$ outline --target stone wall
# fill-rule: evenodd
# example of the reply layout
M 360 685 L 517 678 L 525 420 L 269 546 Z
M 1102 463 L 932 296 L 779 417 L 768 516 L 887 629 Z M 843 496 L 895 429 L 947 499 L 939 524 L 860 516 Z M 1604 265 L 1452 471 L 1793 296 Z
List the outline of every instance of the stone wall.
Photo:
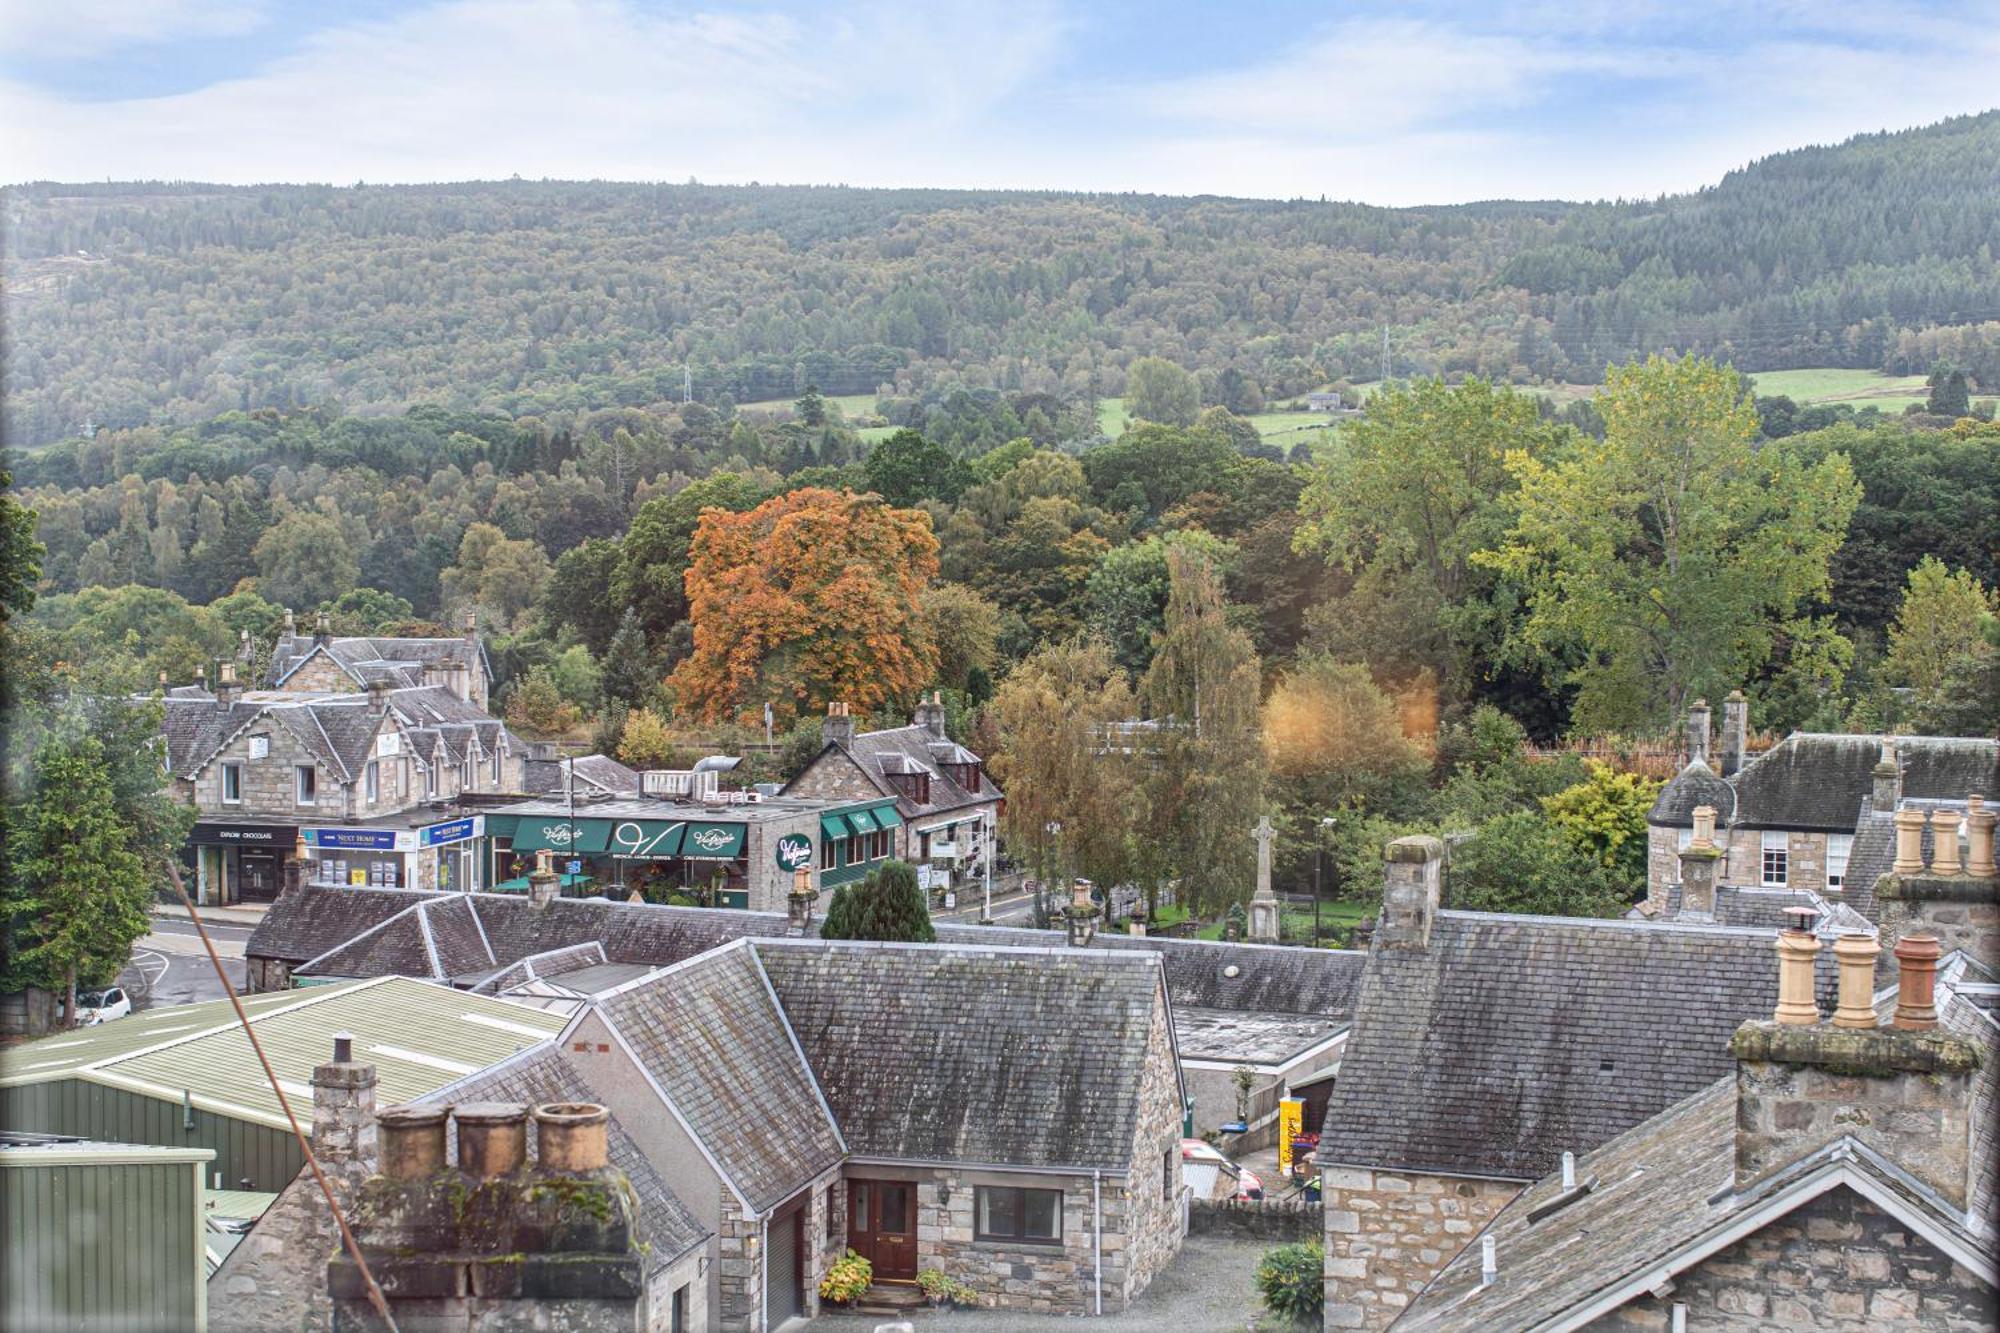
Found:
M 1666 887 L 1679 879 L 1678 837 L 1681 830 L 1668 826 L 1648 825 L 1647 889 L 1646 904 L 1657 910 L 1664 910 L 1667 901 Z
M 1268 1199 L 1263 1201 L 1197 1200 L 1190 1205 L 1189 1234 L 1268 1240 L 1274 1244 L 1321 1239 L 1324 1221 L 1320 1204 L 1302 1201 L 1286 1202 Z
M 1995 1290 L 1861 1196 L 1839 1187 L 1719 1252 L 1679 1275 L 1665 1301 L 1647 1295 L 1588 1325 L 1597 1330 L 1668 1330 L 1673 1304 L 1686 1305 L 1689 1329 L 1712 1328 L 1881 1330 L 1885 1333 L 1981 1333 L 1996 1326 Z
M 673 1299 L 675 1291 L 684 1291 L 686 1318 L 684 1326 L 687 1330 L 704 1330 L 710 1327 L 707 1296 L 708 1285 L 703 1275 L 702 1262 L 706 1254 L 706 1247 L 698 1247 L 678 1260 L 651 1273 L 647 1282 L 647 1333 L 673 1333 Z
M 727 1333 L 747 1333 L 761 1328 L 763 1303 L 761 1256 L 756 1254 L 763 1223 L 746 1219 L 738 1203 L 725 1193 L 716 1227 L 718 1301 L 715 1313 L 717 1327 Z
M 983 1306 L 1053 1314 L 1087 1314 L 1093 1311 L 1093 1184 L 1089 1176 L 1010 1175 L 933 1170 L 917 1184 L 918 1267 L 936 1267 L 975 1290 Z M 975 1211 L 979 1184 L 1062 1190 L 1062 1241 L 1054 1244 L 1003 1243 L 975 1239 Z M 1102 1243 L 1104 1310 L 1120 1311 L 1126 1266 L 1124 1237 L 1117 1233 L 1126 1212 L 1120 1181 L 1100 1181 L 1104 1219 Z
M 193 778 L 192 802 L 204 816 L 221 819 L 252 817 L 294 819 L 303 822 L 336 822 L 353 811 L 348 804 L 355 790 L 343 788 L 338 772 L 319 763 L 287 726 L 268 717 L 259 717 L 218 752 Z M 305 807 L 296 802 L 295 767 L 311 765 L 317 770 L 315 804 Z M 225 803 L 222 799 L 222 766 L 226 761 L 242 764 L 241 803 Z M 260 759 L 250 759 L 249 745 L 252 738 L 268 738 L 268 755 Z
M 255 994 L 282 991 L 290 988 L 290 964 L 282 960 L 271 958 L 245 957 L 246 992 Z
M 836 750 L 822 754 L 788 783 L 784 791 L 787 796 L 835 801 L 872 801 L 882 799 L 885 793 L 861 769 L 854 760 L 841 751 Z M 909 827 L 905 824 L 897 828 L 892 839 L 895 858 L 912 860 Z M 820 840 L 815 829 L 812 834 L 816 850 Z M 784 910 L 782 895 L 776 907 L 768 910 Z
M 1127 1302 L 1145 1289 L 1155 1275 L 1171 1261 L 1182 1240 L 1180 1202 L 1184 1187 L 1180 1150 L 1180 1085 L 1176 1072 L 1165 996 L 1155 1008 L 1148 1038 L 1146 1071 L 1141 1081 L 1131 1161 L 1132 1169 L 1121 1192 L 1126 1208 L 1119 1238 L 1127 1255 L 1122 1296 Z
M 1522 1188 L 1522 1183 L 1328 1165 L 1321 1172 L 1325 1233 L 1325 1328 L 1330 1329 L 1380 1329 L 1386 1327 L 1438 1271 Z
M 320 654 L 312 657 L 294 671 L 278 688 L 288 692 L 311 693 L 355 692 L 360 688 L 352 677 L 329 656 Z
M 2000 880 L 1967 876 L 1895 875 L 1883 875 L 1875 885 L 1881 939 L 1885 953 L 1907 932 L 1926 931 L 1936 934 L 1945 953 L 1961 948 L 1989 967 L 2000 967 Z

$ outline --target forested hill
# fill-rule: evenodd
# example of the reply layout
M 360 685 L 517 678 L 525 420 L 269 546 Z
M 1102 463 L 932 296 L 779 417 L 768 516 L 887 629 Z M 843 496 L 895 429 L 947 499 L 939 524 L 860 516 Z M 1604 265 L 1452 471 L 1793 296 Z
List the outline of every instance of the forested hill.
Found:
M 1374 378 L 1387 328 L 1395 373 L 1475 371 L 1505 378 L 1595 380 L 1606 362 L 1665 347 L 1721 352 L 1745 370 L 1840 364 L 1898 369 L 1918 328 L 2000 317 L 2000 112 L 1765 159 L 1696 194 L 1633 204 L 1496 203 L 1430 208 L 1144 196 L 508 181 L 434 186 L 27 185 L 5 191 L 6 439 L 31 446 L 96 426 L 195 420 L 232 409 L 328 404 L 385 410 L 416 402 L 538 413 L 679 399 L 685 367 L 704 402 L 788 397 L 809 383 L 840 394 L 965 384 L 1078 396 L 1119 393 L 1129 360 L 1157 354 L 1197 370 L 1237 369 L 1268 396 L 1293 396 L 1328 380 Z

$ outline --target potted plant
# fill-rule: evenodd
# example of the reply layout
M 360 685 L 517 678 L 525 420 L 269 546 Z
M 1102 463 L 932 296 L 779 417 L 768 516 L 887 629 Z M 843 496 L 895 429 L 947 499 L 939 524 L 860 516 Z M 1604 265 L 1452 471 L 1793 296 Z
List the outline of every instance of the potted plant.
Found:
M 841 1305 L 850 1305 L 867 1292 L 872 1283 L 872 1265 L 869 1260 L 850 1249 L 844 1256 L 830 1265 L 818 1286 L 822 1300 Z
M 941 1309 L 956 1306 L 975 1306 L 978 1300 L 977 1293 L 967 1285 L 951 1277 L 939 1269 L 933 1267 L 920 1270 L 916 1276 L 917 1286 L 932 1306 Z

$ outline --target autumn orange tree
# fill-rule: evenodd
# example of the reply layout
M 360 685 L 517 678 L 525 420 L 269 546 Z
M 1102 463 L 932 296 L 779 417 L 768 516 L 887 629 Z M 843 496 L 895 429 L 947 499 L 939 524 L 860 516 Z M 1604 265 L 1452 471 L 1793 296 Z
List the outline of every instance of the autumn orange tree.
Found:
M 937 655 L 919 606 L 919 596 L 938 571 L 938 544 L 927 513 L 887 506 L 878 496 L 809 488 L 778 496 L 745 513 L 704 509 L 694 534 L 685 582 L 694 637 L 693 652 L 668 679 L 681 714 L 707 722 L 758 719 L 767 700 L 781 725 L 837 699 L 869 713 L 907 701 L 936 675 Z

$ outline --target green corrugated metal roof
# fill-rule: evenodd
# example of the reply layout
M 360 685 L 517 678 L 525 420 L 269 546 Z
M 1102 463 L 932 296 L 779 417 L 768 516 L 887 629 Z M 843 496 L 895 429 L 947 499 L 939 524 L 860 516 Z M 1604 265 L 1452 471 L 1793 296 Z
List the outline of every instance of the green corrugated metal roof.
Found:
M 80 1067 L 124 1055 L 236 1021 L 227 999 L 204 1003 L 148 1010 L 96 1026 L 62 1033 L 0 1050 L 0 1086 L 43 1081 L 64 1076 Z M 297 1002 L 300 997 L 288 991 L 241 997 L 246 1010 L 253 1016 L 271 1008 Z
M 407 978 L 387 977 L 246 1000 L 258 1037 L 296 1113 L 309 1115 L 311 1070 L 329 1058 L 335 1032 L 353 1034 L 355 1058 L 376 1066 L 378 1105 L 409 1101 L 558 1033 L 564 1017 Z M 129 1019 L 78 1035 L 86 1044 L 65 1047 L 55 1060 L 37 1058 L 56 1038 L 13 1048 L 0 1057 L 0 1085 L 74 1076 L 176 1102 L 185 1089 L 203 1109 L 284 1128 L 283 1112 L 227 1002 L 179 1008 L 181 1024 L 152 1026 L 153 1041 L 114 1031 Z M 116 1037 L 99 1048 L 98 1036 Z
M 204 1214 L 211 1218 L 251 1220 L 261 1217 L 278 1198 L 278 1194 L 254 1191 L 203 1189 Z

